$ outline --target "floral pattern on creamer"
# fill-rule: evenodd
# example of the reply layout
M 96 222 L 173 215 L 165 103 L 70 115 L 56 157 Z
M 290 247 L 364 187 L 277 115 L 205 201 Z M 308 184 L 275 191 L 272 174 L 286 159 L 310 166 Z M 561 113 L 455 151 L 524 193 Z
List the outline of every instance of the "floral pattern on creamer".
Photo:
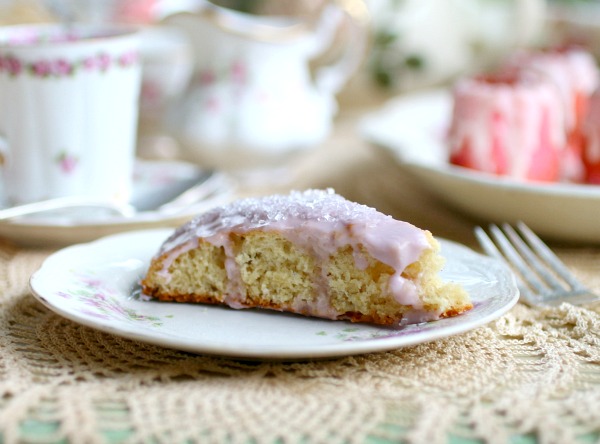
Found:
M 192 84 L 204 89 L 209 90 L 219 84 L 231 85 L 233 94 L 236 98 L 241 94 L 242 90 L 250 84 L 250 75 L 247 61 L 240 59 L 236 59 L 225 69 L 218 70 L 211 68 L 204 69 L 198 72 L 192 82 Z M 212 113 L 218 113 L 224 108 L 219 98 L 211 94 L 206 97 L 204 104 L 205 108 Z
M 211 86 L 217 83 L 230 83 L 237 86 L 244 86 L 248 84 L 249 76 L 248 64 L 244 59 L 239 59 L 232 62 L 228 68 L 224 70 L 211 69 L 211 68 L 200 70 L 196 75 L 193 83 L 197 85 L 206 87 Z
M 73 173 L 77 167 L 79 163 L 79 158 L 76 156 L 65 151 L 61 151 L 56 157 L 55 159 L 62 173 L 67 174 L 67 175 Z
M 102 52 L 73 61 L 62 58 L 54 59 L 42 59 L 31 62 L 26 62 L 22 60 L 10 53 L 0 54 L 0 74 L 6 73 L 11 77 L 15 77 L 27 73 L 34 77 L 43 78 L 62 78 L 72 76 L 83 70 L 86 72 L 105 72 L 114 67 L 126 68 L 138 63 L 140 59 L 137 51 L 129 51 L 129 52 L 115 56 Z
M 112 320 L 123 320 L 133 322 L 146 324 L 153 327 L 159 327 L 163 325 L 163 321 L 160 317 L 143 315 L 130 308 L 125 307 L 121 304 L 122 292 L 107 285 L 106 281 L 94 276 L 93 273 L 85 274 L 81 273 L 73 274 L 77 281 L 73 281 L 68 289 L 64 291 L 57 291 L 55 295 L 73 302 L 77 304 L 77 308 L 80 313 L 89 316 L 109 321 Z M 170 315 L 163 316 L 167 318 L 173 317 Z

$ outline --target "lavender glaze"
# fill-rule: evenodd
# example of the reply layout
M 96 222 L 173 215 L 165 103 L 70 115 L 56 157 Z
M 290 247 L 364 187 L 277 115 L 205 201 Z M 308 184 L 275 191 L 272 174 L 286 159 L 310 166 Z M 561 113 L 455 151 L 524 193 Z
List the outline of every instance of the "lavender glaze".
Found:
M 400 304 L 410 305 L 417 310 L 423 309 L 414 283 L 402 277 L 404 269 L 419 258 L 423 252 L 431 247 L 425 231 L 406 222 L 396 220 L 370 207 L 349 201 L 329 190 L 294 191 L 287 195 L 274 195 L 266 197 L 242 199 L 225 206 L 218 207 L 200 215 L 178 229 L 163 243 L 157 256 L 164 256 L 162 275 L 168 279 L 170 266 L 177 257 L 198 245 L 199 237 L 216 246 L 224 247 L 227 257 L 226 266 L 233 296 L 225 301 L 235 307 L 242 308 L 240 290 L 242 286 L 238 268 L 231 252 L 229 233 L 243 234 L 254 230 L 275 231 L 324 262 L 340 248 L 348 245 L 352 246 L 357 267 L 364 269 L 367 262 L 360 252 L 360 245 L 376 259 L 392 267 L 396 271 L 390 280 L 388 291 Z M 320 297 L 317 304 L 320 317 L 334 317 L 338 315 L 323 304 L 325 294 Z

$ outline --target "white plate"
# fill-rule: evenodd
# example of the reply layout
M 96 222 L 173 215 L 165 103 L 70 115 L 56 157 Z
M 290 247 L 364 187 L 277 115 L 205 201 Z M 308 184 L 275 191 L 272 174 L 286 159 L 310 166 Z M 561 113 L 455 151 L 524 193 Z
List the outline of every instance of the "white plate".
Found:
M 0 236 L 25 246 L 48 247 L 64 246 L 77 243 L 86 242 L 108 235 L 125 231 L 168 226 L 175 227 L 194 216 L 200 211 L 221 202 L 218 198 L 185 207 L 180 211 L 165 213 L 149 210 L 179 194 L 197 182 L 207 173 L 197 166 L 189 163 L 177 161 L 146 161 L 138 160 L 135 165 L 133 190 L 131 202 L 134 206 L 142 211 L 131 217 L 125 217 L 88 212 L 84 218 L 61 215 L 39 215 L 16 218 L 0 223 Z M 224 192 L 219 198 L 223 198 L 228 194 Z
M 508 178 L 483 173 L 452 165 L 447 162 L 447 149 L 444 140 L 451 116 L 452 99 L 448 90 L 435 90 L 401 97 L 392 100 L 379 110 L 365 117 L 361 124 L 361 134 L 369 141 L 391 153 L 401 167 L 418 178 L 432 192 L 454 207 L 488 222 L 510 222 L 523 221 L 541 235 L 560 240 L 600 243 L 600 186 L 553 183 L 523 182 Z
M 496 260 L 479 254 L 459 244 L 442 241 L 442 251 L 447 260 L 443 275 L 444 279 L 464 284 L 474 303 L 474 309 L 457 317 L 396 329 L 311 318 L 264 310 L 236 310 L 224 307 L 151 301 L 139 297 L 139 282 L 146 270 L 151 258 L 170 231 L 162 229 L 132 232 L 111 236 L 91 243 L 69 247 L 51 255 L 31 278 L 30 285 L 35 296 L 50 309 L 67 318 L 87 326 L 132 339 L 192 352 L 214 354 L 245 358 L 289 359 L 330 357 L 388 350 L 458 334 L 485 324 L 501 316 L 517 302 L 518 293 L 512 273 Z

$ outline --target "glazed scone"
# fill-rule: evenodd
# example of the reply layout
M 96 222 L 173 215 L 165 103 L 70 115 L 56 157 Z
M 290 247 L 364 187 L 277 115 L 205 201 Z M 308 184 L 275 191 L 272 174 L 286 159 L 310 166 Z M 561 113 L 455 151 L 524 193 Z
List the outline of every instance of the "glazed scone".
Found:
M 194 302 L 226 305 L 233 308 L 264 308 L 329 319 L 390 325 L 400 325 L 429 321 L 456 315 L 473 308 L 468 295 L 461 285 L 443 282 L 438 274 L 445 261 L 439 253 L 439 244 L 429 232 L 381 213 L 372 208 L 349 201 L 329 190 L 308 190 L 282 195 L 244 199 L 210 210 L 177 229 L 163 244 L 151 263 L 142 285 L 145 294 L 163 301 Z

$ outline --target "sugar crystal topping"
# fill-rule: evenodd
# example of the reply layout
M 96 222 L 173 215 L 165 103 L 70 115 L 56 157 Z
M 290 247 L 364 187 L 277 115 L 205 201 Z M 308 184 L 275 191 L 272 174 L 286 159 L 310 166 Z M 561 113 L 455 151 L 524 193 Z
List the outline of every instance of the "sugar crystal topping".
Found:
M 256 227 L 262 226 L 271 222 L 295 219 L 296 220 L 330 221 L 335 220 L 350 222 L 359 218 L 385 216 L 372 208 L 349 201 L 337 194 L 331 189 L 319 190 L 293 191 L 287 195 L 273 195 L 264 197 L 243 199 L 233 203 L 219 210 L 221 222 L 227 227 L 232 228 L 243 222 L 239 218 L 245 219 L 243 223 Z
M 272 195 L 264 197 L 240 199 L 227 205 L 214 208 L 198 216 L 178 229 L 165 243 L 161 249 L 161 253 L 198 237 L 209 237 L 223 231 L 233 231 L 241 233 L 251 230 L 272 227 L 279 229 L 293 229 L 310 224 L 312 228 L 330 226 L 339 228 L 347 225 L 380 227 L 383 235 L 393 230 L 404 234 L 411 233 L 411 237 L 421 234 L 421 230 L 405 222 L 397 221 L 373 208 L 350 201 L 335 193 L 332 189 L 322 190 L 311 189 L 304 191 L 294 191 L 286 195 Z

